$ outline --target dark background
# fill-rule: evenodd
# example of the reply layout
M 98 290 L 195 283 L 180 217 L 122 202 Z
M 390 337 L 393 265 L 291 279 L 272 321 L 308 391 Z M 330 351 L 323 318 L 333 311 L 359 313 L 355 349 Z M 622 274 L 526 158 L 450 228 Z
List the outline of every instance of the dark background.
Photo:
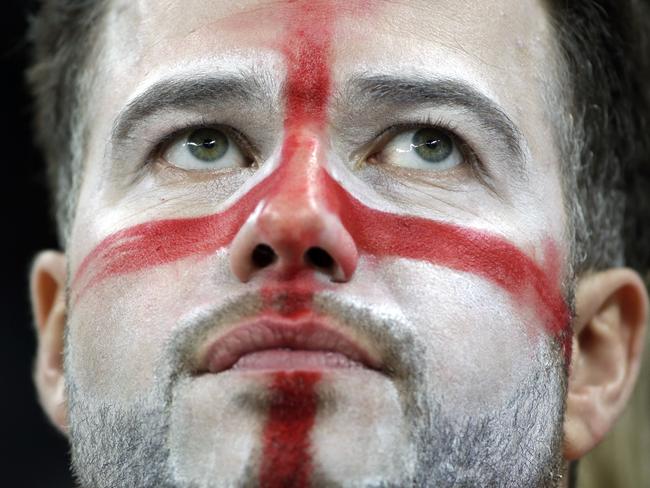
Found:
M 28 56 L 25 38 L 28 12 L 33 11 L 35 2 L 23 0 L 5 0 L 2 4 L 4 12 L 0 18 L 0 61 L 2 68 L 1 87 L 0 174 L 3 181 L 0 187 L 3 229 L 2 246 L 2 321 L 0 347 L 2 397 L 0 415 L 2 450 L 0 457 L 2 469 L 1 487 L 22 488 L 69 488 L 73 486 L 68 468 L 67 442 L 48 422 L 38 405 L 31 377 L 31 371 L 36 346 L 28 297 L 28 276 L 31 259 L 39 249 L 56 247 L 57 243 L 53 226 L 49 217 L 50 212 L 45 181 L 44 164 L 32 140 L 30 125 L 31 111 L 23 74 Z

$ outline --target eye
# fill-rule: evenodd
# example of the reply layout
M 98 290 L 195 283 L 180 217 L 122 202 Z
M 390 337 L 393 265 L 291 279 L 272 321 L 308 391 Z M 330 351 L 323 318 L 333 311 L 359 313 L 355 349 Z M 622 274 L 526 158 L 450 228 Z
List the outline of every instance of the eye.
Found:
M 431 127 L 410 129 L 399 133 L 391 139 L 376 156 L 379 162 L 409 168 L 439 171 L 450 169 L 462 163 L 464 159 L 455 137 L 444 130 Z
M 209 170 L 247 166 L 247 161 L 236 142 L 225 131 L 215 128 L 200 128 L 189 131 L 174 139 L 165 149 L 162 156 L 164 160 L 173 166 L 188 170 Z

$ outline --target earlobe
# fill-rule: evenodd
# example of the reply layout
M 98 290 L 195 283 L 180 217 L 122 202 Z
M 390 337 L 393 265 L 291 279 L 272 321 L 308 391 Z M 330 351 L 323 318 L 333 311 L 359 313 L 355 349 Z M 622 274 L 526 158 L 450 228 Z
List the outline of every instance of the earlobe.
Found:
M 32 267 L 30 279 L 31 300 L 38 341 L 37 354 L 34 371 L 34 378 L 40 401 L 46 413 L 55 426 L 65 434 L 67 430 L 67 411 L 63 365 L 63 353 L 66 311 L 65 297 L 66 263 L 64 254 L 54 251 L 44 251 L 37 256 Z
M 648 295 L 642 279 L 631 269 L 617 268 L 587 275 L 579 280 L 576 295 L 576 317 L 573 353 L 568 387 L 567 404 L 564 427 L 565 433 L 564 454 L 566 459 L 573 460 L 580 458 L 596 446 L 611 428 L 624 409 L 636 381 L 641 361 L 648 307 Z

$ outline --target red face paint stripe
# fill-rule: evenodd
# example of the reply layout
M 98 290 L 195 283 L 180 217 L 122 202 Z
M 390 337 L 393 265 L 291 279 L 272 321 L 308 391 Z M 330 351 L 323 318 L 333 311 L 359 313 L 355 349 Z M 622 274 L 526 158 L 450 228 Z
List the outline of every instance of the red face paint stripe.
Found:
M 305 2 L 295 10 L 290 10 L 289 26 L 283 49 L 287 71 L 287 81 L 285 115 L 285 138 L 282 150 L 280 167 L 266 187 L 271 191 L 293 186 L 292 191 L 294 195 L 309 191 L 307 180 L 287 174 L 289 168 L 295 161 L 295 154 L 301 148 L 295 132 L 307 126 L 313 126 L 315 130 L 323 130 L 325 126 L 330 86 L 330 80 L 328 56 L 330 48 L 330 32 L 333 14 L 332 7 L 327 8 L 310 6 L 310 2 Z M 258 483 L 264 488 L 302 488 L 310 486 L 312 466 L 310 447 L 310 434 L 315 421 L 317 409 L 314 387 L 320 378 L 320 374 L 300 372 L 286 373 L 281 372 L 274 375 L 271 390 L 272 401 L 263 436 L 263 450 Z M 293 303 L 282 302 L 283 313 L 296 316 L 310 309 L 315 287 L 314 278 L 306 278 L 307 285 L 299 299 L 287 297 Z M 278 287 L 269 282 L 261 290 L 266 310 L 273 307 Z
M 399 257 L 420 260 L 483 277 L 516 297 L 536 296 L 544 314 L 550 310 L 552 318 L 548 325 L 549 332 L 556 333 L 564 327 L 568 318 L 568 312 L 557 283 L 553 283 L 548 276 L 558 276 L 557 269 L 547 273 L 532 259 L 510 242 L 491 234 L 419 217 L 398 215 L 369 208 L 351 196 L 332 179 L 329 183 L 336 187 L 338 204 L 342 207 L 341 218 L 358 246 L 360 253 L 382 258 Z M 145 223 L 122 231 L 106 239 L 89 254 L 80 267 L 73 282 L 73 287 L 94 285 L 110 276 L 138 271 L 193 256 L 205 256 L 227 245 L 255 206 L 254 198 L 259 191 L 252 191 L 237 204 L 224 212 L 200 218 L 164 220 Z
M 550 311 L 547 328 L 553 334 L 560 332 L 568 318 L 565 302 L 558 288 L 558 284 L 551 281 L 548 274 L 532 259 L 507 240 L 490 234 L 445 223 L 416 217 L 402 216 L 367 208 L 346 193 L 340 193 L 338 202 L 345 202 L 341 217 L 345 226 L 354 238 L 361 254 L 383 257 L 393 256 L 425 261 L 463 272 L 473 273 L 495 284 L 512 295 L 523 299 L 528 295 L 538 300 L 538 311 Z M 339 193 L 342 188 L 332 180 Z M 557 274 L 553 269 L 552 276 Z
M 302 488 L 310 486 L 311 475 L 313 468 L 310 447 L 310 434 L 315 421 L 317 406 L 315 386 L 322 376 L 317 372 L 280 372 L 273 375 L 270 390 L 271 403 L 267 419 L 264 427 L 261 463 L 259 477 L 260 488 Z
M 84 292 L 110 276 L 125 274 L 173 262 L 191 256 L 206 256 L 229 244 L 243 223 L 242 215 L 253 211 L 254 207 L 246 204 L 253 201 L 244 199 L 236 210 L 228 211 L 215 215 L 185 219 L 173 219 L 147 222 L 118 232 L 103 240 L 81 263 L 73 281 L 73 288 L 79 288 L 76 299 L 80 298 Z
M 293 276 L 291 279 L 291 292 L 287 293 L 287 282 L 280 281 L 268 280 L 261 289 L 262 307 L 261 313 L 269 313 L 275 315 L 280 315 L 286 318 L 297 319 L 313 312 L 312 306 L 314 294 L 321 289 L 313 274 L 303 272 Z
M 559 334 L 569 321 L 568 311 L 556 280 L 559 275 L 557 258 L 550 255 L 545 266 L 550 269 L 545 272 L 534 260 L 505 239 L 487 233 L 413 216 L 403 216 L 368 208 L 349 194 L 323 171 L 324 179 L 330 188 L 326 195 L 331 207 L 341 208 L 340 217 L 357 245 L 360 253 L 381 258 L 399 257 L 419 260 L 480 276 L 505 290 L 519 300 L 532 298 L 534 305 L 545 320 L 548 333 Z M 268 188 L 276 187 L 277 183 L 270 180 L 282 179 L 282 172 L 272 175 L 239 200 L 237 204 L 223 212 L 204 217 L 147 222 L 121 231 L 105 239 L 84 259 L 75 276 L 72 287 L 77 290 L 76 300 L 80 298 L 86 290 L 111 276 L 126 274 L 173 262 L 184 258 L 206 256 L 228 245 L 260 200 L 268 196 Z
M 329 62 L 331 35 L 336 7 L 323 2 L 303 2 L 288 11 L 288 29 L 284 39 L 283 52 L 287 69 L 285 117 L 285 131 L 289 132 L 294 128 L 304 127 L 308 125 L 315 125 L 319 130 L 324 128 L 327 116 L 327 108 L 330 92 L 330 73 Z

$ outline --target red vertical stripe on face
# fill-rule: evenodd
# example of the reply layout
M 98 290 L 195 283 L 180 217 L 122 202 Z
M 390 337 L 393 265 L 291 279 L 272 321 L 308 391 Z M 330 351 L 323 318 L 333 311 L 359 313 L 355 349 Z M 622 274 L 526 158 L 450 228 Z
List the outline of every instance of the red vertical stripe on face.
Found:
M 280 166 L 267 188 L 270 194 L 288 191 L 287 198 L 294 194 L 296 203 L 302 195 L 309 192 L 310 170 L 312 175 L 314 166 L 299 162 L 295 154 L 301 150 L 299 131 L 306 130 L 323 131 L 326 124 L 327 105 L 330 89 L 329 54 L 333 12 L 330 5 L 304 2 L 289 12 L 287 30 L 283 48 L 287 68 L 285 118 L 285 139 L 282 151 Z M 315 421 L 317 406 L 314 388 L 320 377 L 320 373 L 310 372 L 274 373 L 271 389 L 271 405 L 263 436 L 263 450 L 258 484 L 264 488 L 302 488 L 310 486 L 312 466 L 310 447 L 310 434 Z M 268 283 L 263 287 L 262 294 L 267 309 L 281 301 L 283 315 L 299 315 L 310 311 L 316 282 L 310 276 L 299 281 L 304 285 L 296 290 L 296 284 L 292 283 L 292 290 L 299 292 L 289 297 L 282 297 L 284 286 L 280 287 L 273 283 Z
M 315 387 L 321 376 L 319 372 L 278 372 L 272 376 L 270 408 L 263 433 L 262 457 L 259 478 L 259 485 L 264 488 L 303 488 L 309 486 L 313 467 L 310 450 L 310 434 L 315 421 L 317 406 Z
M 313 312 L 312 304 L 314 295 L 320 288 L 312 273 L 304 272 L 290 278 L 290 281 L 269 279 L 261 289 L 262 305 L 261 313 L 267 313 L 273 315 L 280 315 L 285 318 L 298 319 Z
M 332 26 L 335 8 L 323 2 L 301 2 L 293 9 L 288 10 L 287 28 L 283 49 L 287 71 L 285 117 L 285 131 L 302 128 L 307 125 L 314 126 L 319 129 L 324 129 L 327 116 L 327 107 L 330 91 L 330 72 L 329 61 Z

